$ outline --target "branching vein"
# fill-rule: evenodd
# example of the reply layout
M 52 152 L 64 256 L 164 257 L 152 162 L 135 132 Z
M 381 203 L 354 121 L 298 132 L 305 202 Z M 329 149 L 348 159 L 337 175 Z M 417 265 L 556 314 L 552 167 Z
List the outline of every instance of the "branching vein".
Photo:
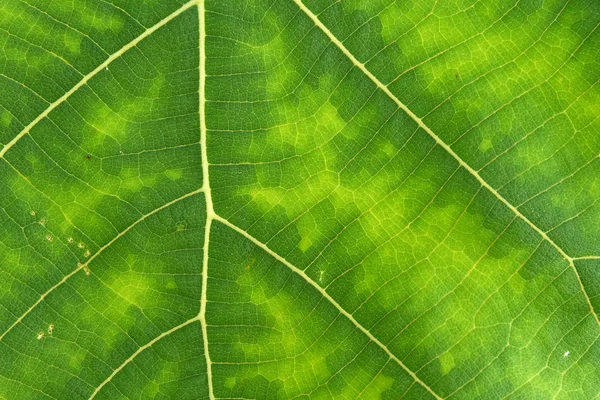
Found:
M 219 222 L 239 233 L 277 260 L 289 268 L 294 272 L 299 275 L 308 283 L 312 286 L 326 299 L 343 315 L 347 318 L 373 342 L 386 352 L 387 355 L 397 363 L 417 382 L 437 399 L 443 399 L 436 393 L 411 370 L 399 359 L 380 341 L 368 330 L 357 321 L 352 314 L 347 311 L 329 295 L 326 290 L 314 281 L 302 270 L 298 268 L 247 232 L 219 215 L 214 215 L 214 219 Z
M 34 126 L 50 114 L 56 108 L 65 101 L 73 94 L 106 67 L 136 45 L 185 11 L 196 4 L 196 0 L 192 0 L 153 26 L 149 28 L 132 41 L 113 54 L 97 67 L 81 79 L 77 84 L 55 101 L 48 106 L 41 114 L 32 121 L 16 136 L 0 150 L 0 158 L 3 158 L 8 150 L 14 146 L 20 139 L 29 133 Z
M 177 331 L 190 324 L 199 320 L 198 315 L 169 330 L 163 333 L 152 340 L 146 344 L 140 347 L 128 358 L 118 367 L 97 387 L 89 398 L 89 400 L 93 399 L 107 383 L 109 383 L 113 378 L 116 375 L 131 362 L 141 353 L 145 350 L 153 345 L 160 340 L 169 335 Z
M 336 38 L 333 34 L 319 19 L 301 0 L 293 0 L 298 6 L 328 37 L 343 53 L 343 54 L 387 95 L 401 109 L 407 114 L 425 131 L 434 139 L 437 144 L 445 150 L 484 187 L 488 190 L 517 216 L 525 222 L 555 249 L 571 266 L 577 278 L 581 290 L 586 300 L 591 313 L 594 317 L 597 324 L 600 328 L 600 321 L 594 309 L 576 268 L 573 261 L 573 257 L 570 256 L 560 247 L 542 230 L 524 215 L 520 211 L 501 195 L 488 183 L 470 166 L 447 144 L 437 135 L 415 114 L 391 92 L 389 88 L 385 85 L 374 75 L 348 50 L 340 40 Z
M 0 341 L 16 326 L 52 292 L 66 282 L 67 280 L 80 271 L 86 269 L 94 259 L 100 255 L 100 254 L 137 225 L 152 215 L 186 198 L 202 192 L 204 189 L 202 188 L 184 195 L 163 205 L 160 207 L 144 215 L 137 220 L 122 231 L 111 240 L 103 246 L 96 252 L 84 263 L 77 266 L 72 272 L 65 276 L 57 283 L 40 296 L 40 298 L 26 311 L 0 336 Z

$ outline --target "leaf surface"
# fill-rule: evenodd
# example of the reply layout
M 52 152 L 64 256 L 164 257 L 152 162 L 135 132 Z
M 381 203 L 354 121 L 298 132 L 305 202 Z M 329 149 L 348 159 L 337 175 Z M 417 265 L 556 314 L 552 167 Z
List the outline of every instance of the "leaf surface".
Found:
M 0 399 L 191 399 L 214 398 L 425 399 L 520 398 L 593 399 L 600 394 L 600 319 L 600 240 L 600 67 L 600 7 L 592 0 L 403 2 L 396 1 L 266 0 L 225 1 L 131 0 L 91 1 L 5 0 L 0 9 Z

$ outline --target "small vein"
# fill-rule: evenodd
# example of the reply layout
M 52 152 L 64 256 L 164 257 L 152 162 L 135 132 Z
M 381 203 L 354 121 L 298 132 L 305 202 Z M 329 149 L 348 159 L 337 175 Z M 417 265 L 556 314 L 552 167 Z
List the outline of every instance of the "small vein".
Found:
M 180 8 L 145 31 L 132 41 L 127 44 L 109 57 L 102 63 L 92 71 L 83 77 L 77 84 L 55 101 L 48 106 L 43 112 L 30 123 L 16 136 L 0 150 L 0 158 L 3 158 L 8 150 L 14 146 L 20 139 L 29 133 L 34 126 L 50 114 L 56 108 L 65 101 L 92 78 L 114 61 L 147 37 L 166 24 L 191 7 L 197 4 L 197 0 L 192 0 L 185 4 Z
M 73 271 L 66 275 L 57 283 L 40 296 L 40 298 L 14 322 L 0 337 L 0 341 L 16 326 L 52 292 L 66 282 L 70 278 L 82 269 L 87 268 L 89 264 L 107 248 L 141 222 L 150 216 L 184 199 L 204 191 L 203 188 L 201 188 L 177 198 L 146 214 L 141 217 L 122 231 L 97 251 L 84 263 L 79 265 Z
M 137 357 L 141 353 L 145 350 L 153 345 L 160 340 L 169 335 L 194 322 L 199 321 L 199 317 L 196 316 L 169 330 L 163 333 L 152 340 L 146 344 L 140 347 L 128 358 L 118 367 L 97 387 L 89 398 L 89 400 L 93 399 L 100 391 L 105 385 L 111 381 L 113 377 L 117 375 L 120 371 Z
M 592 256 L 587 256 L 575 257 L 574 256 L 573 261 L 588 260 L 600 260 L 600 256 L 590 255 Z
M 314 281 L 302 270 L 296 267 L 284 258 L 244 230 L 221 216 L 214 214 L 213 219 L 238 232 L 264 251 L 299 275 L 308 283 L 312 286 L 326 299 L 342 314 L 347 318 L 373 342 L 376 344 L 393 360 L 418 383 L 432 395 L 437 399 L 443 399 L 435 392 L 399 359 L 380 341 L 367 329 L 363 326 L 347 311 L 329 295 L 326 290 Z
M 374 75 L 347 49 L 319 19 L 311 10 L 307 8 L 301 0 L 293 0 L 298 6 L 328 37 L 343 53 L 354 65 L 358 68 L 400 108 L 405 112 L 424 130 L 434 139 L 437 144 L 445 150 L 484 187 L 488 190 L 517 216 L 525 222 L 553 247 L 554 247 L 563 258 L 568 261 L 575 274 L 582 292 L 585 298 L 591 313 L 594 317 L 596 323 L 600 328 L 600 320 L 594 309 L 590 299 L 584 287 L 578 272 L 571 257 L 560 247 L 542 230 L 524 215 L 520 211 L 501 195 L 488 183 L 470 166 L 447 144 L 438 136 L 415 114 L 391 92 L 389 88 L 385 85 Z

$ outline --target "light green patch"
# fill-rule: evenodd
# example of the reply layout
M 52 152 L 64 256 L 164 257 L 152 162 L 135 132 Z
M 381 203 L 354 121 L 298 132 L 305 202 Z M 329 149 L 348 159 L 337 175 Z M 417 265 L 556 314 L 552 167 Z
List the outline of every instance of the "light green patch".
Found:
M 173 290 L 178 288 L 178 286 L 175 280 L 171 279 L 169 280 L 168 280 L 165 286 L 166 290 L 167 289 Z
M 289 145 L 294 146 L 299 154 L 302 154 L 313 149 L 318 146 L 318 143 L 325 143 L 336 134 L 342 131 L 343 127 L 347 124 L 339 114 L 337 108 L 327 101 L 319 109 L 314 115 L 310 117 L 297 122 L 296 127 L 297 137 L 284 136 L 283 138 Z
M 391 142 L 387 141 L 385 141 L 382 145 L 382 150 L 385 155 L 389 158 L 393 157 L 397 152 L 397 148 Z
M 383 374 L 378 374 L 374 379 L 368 387 L 361 393 L 361 398 L 365 399 L 369 399 L 378 400 L 383 398 L 383 393 L 387 390 L 391 388 L 394 382 L 394 378 L 387 376 Z
M 298 231 L 301 237 L 301 240 L 298 245 L 299 249 L 304 252 L 314 244 L 318 240 L 320 235 L 318 231 L 314 220 L 312 215 L 308 214 L 303 217 L 299 219 L 297 225 Z
M 141 177 L 141 180 L 144 186 L 148 187 L 152 187 L 156 185 L 158 181 L 157 176 L 157 175 L 145 175 Z
M 11 123 L 13 118 L 11 113 L 7 110 L 4 110 L 1 115 L 0 118 L 0 122 L 2 125 L 2 126 L 6 127 L 10 126 Z
M 344 126 L 346 125 L 345 122 L 339 114 L 337 108 L 331 104 L 332 103 L 327 102 L 320 108 L 316 115 L 316 121 L 320 129 L 318 132 L 320 133 L 319 138 L 320 140 L 325 141 L 335 133 L 341 132 Z M 325 136 L 322 134 L 326 132 Z
M 270 75 L 266 81 L 265 87 L 268 97 L 273 98 L 282 98 L 295 85 L 300 78 L 297 72 L 292 68 L 277 68 L 275 73 Z M 301 85 L 303 88 L 305 85 Z
M 357 180 L 351 183 L 353 187 L 359 186 L 357 190 L 350 190 L 353 188 L 349 186 L 348 190 L 336 190 L 335 196 L 332 196 L 335 205 L 340 208 L 349 202 L 355 203 L 358 208 L 365 212 L 373 207 L 373 201 L 380 201 L 384 199 L 388 193 L 389 177 L 386 173 L 382 173 L 375 176 L 366 181 Z M 406 207 L 400 204 L 392 211 L 396 214 L 401 214 Z
M 255 188 L 257 189 L 252 189 L 248 192 L 256 204 L 260 205 L 262 210 L 266 211 L 270 209 L 276 205 L 281 203 L 285 194 L 285 190 L 278 188 Z
M 102 202 L 106 195 L 98 191 L 94 190 L 89 190 L 86 194 L 85 198 L 79 199 L 79 203 L 91 210 L 95 210 L 100 203 Z M 76 196 L 79 189 L 78 185 L 73 184 L 70 189 L 71 194 Z M 71 205 L 66 206 L 71 208 Z
M 38 155 L 38 154 L 33 152 L 29 152 L 26 156 L 26 160 L 30 163 L 32 172 L 33 171 L 42 170 L 44 164 L 42 160 Z M 21 173 L 26 176 L 28 175 L 28 174 L 24 172 Z M 17 177 L 15 177 L 15 181 L 16 180 L 20 179 Z
M 16 267 L 17 269 L 21 265 L 20 256 L 18 252 L 7 252 L 7 254 L 3 255 L 3 263 L 7 265 L 7 269 L 11 267 L 13 267 L 11 269 Z
M 130 167 L 126 167 L 121 169 L 119 176 L 120 184 L 120 189 L 128 191 L 139 191 L 144 185 L 148 177 L 145 175 L 143 180 L 139 175 L 140 171 L 136 167 L 132 166 Z
M 123 27 L 124 23 L 123 17 L 115 13 L 105 14 L 101 13 L 96 9 L 82 9 L 82 11 L 79 15 L 83 23 L 87 25 L 96 30 L 103 32 L 110 30 L 116 33 L 120 33 Z
M 66 47 L 72 54 L 77 55 L 80 53 L 80 49 L 82 37 L 80 35 L 68 30 L 64 32 L 64 43 Z
M 26 60 L 28 67 L 37 68 L 40 70 L 48 69 L 47 68 L 52 65 L 53 57 L 49 53 L 38 51 L 40 52 L 33 52 L 27 51 L 27 48 L 6 45 L 2 50 L 5 58 L 9 59 Z
M 180 169 L 169 169 L 165 171 L 165 175 L 170 179 L 174 181 L 177 180 L 181 179 L 183 175 L 183 171 Z
M 280 292 L 268 299 L 265 293 L 268 283 L 263 280 L 252 290 L 251 301 L 268 315 L 270 323 L 278 332 L 271 331 L 262 342 L 256 344 L 239 343 L 239 347 L 244 353 L 247 360 L 260 360 L 265 350 L 265 346 L 271 347 L 269 343 L 276 343 L 276 358 L 294 357 L 294 358 L 270 364 L 266 363 L 260 366 L 260 373 L 271 380 L 279 378 L 285 380 L 285 386 L 290 390 L 294 391 L 298 390 L 298 385 L 305 386 L 308 382 L 302 382 L 301 375 L 294 379 L 287 379 L 303 370 L 310 373 L 311 378 L 318 382 L 330 375 L 324 357 L 324 353 L 316 346 L 306 347 L 306 343 L 299 339 L 303 336 L 301 321 L 292 313 L 297 307 L 297 301 L 286 293 Z M 249 377 L 254 376 L 251 370 Z M 309 370 L 305 369 L 310 366 Z
M 308 239 L 307 237 L 303 237 L 299 243 L 298 247 L 299 247 L 300 250 L 304 252 L 309 248 L 311 247 L 313 243 L 312 240 Z
M 68 355 L 69 359 L 69 367 L 70 367 L 74 370 L 80 370 L 81 368 L 82 362 L 85 360 L 86 356 L 86 352 L 83 348 L 77 351 L 77 352 L 73 354 L 73 353 Z
M 454 359 L 451 353 L 452 352 L 445 352 L 440 358 L 439 356 L 439 361 L 442 375 L 446 375 L 447 374 L 453 369 L 454 369 L 455 365 Z
M 590 125 L 590 122 L 595 121 L 600 114 L 600 90 L 590 90 L 586 95 L 579 97 L 574 105 L 572 109 L 567 110 L 567 114 L 570 118 L 571 121 L 581 119 L 584 121 L 585 126 Z
M 325 172 L 316 174 L 298 185 L 291 190 L 280 187 L 272 188 L 264 188 L 257 185 L 251 188 L 244 188 L 239 191 L 242 196 L 249 194 L 252 198 L 253 202 L 258 206 L 261 211 L 266 212 L 277 206 L 283 207 L 287 216 L 292 217 L 297 216 L 306 205 L 314 205 L 331 193 L 333 189 L 337 186 L 337 175 L 331 172 Z
M 154 84 L 144 93 L 144 97 L 138 97 L 126 100 L 118 112 L 118 116 L 125 121 L 131 121 L 135 122 L 146 119 L 144 118 L 149 115 L 154 106 L 154 100 L 151 93 L 158 93 L 165 79 L 158 77 L 153 80 Z M 157 87 L 155 82 L 159 82 Z
M 236 385 L 236 381 L 237 381 L 236 377 L 227 377 L 225 380 L 224 386 L 229 389 L 231 389 Z
M 128 122 L 120 115 L 115 112 L 102 101 L 97 101 L 94 107 L 88 109 L 89 115 L 87 119 L 100 135 L 87 136 L 85 140 L 87 147 L 94 149 L 96 148 L 101 149 L 104 143 L 104 136 L 108 136 L 118 141 L 124 138 L 128 129 Z
M 519 295 L 522 295 L 527 289 L 527 282 L 524 278 L 517 274 L 513 276 L 510 280 L 508 284 L 509 284 L 511 291 Z
M 379 15 L 379 18 L 383 27 L 382 32 L 382 37 L 385 43 L 388 44 L 396 40 L 403 32 L 406 28 L 407 22 L 403 23 L 405 14 L 396 4 L 383 10 Z
M 131 303 L 141 308 L 151 301 L 149 297 L 152 296 L 151 290 L 155 289 L 155 282 L 149 277 L 129 271 L 128 272 L 122 273 L 115 277 L 112 282 L 108 283 L 111 289 Z
M 146 94 L 146 98 L 151 99 L 158 98 L 162 89 L 165 85 L 166 81 L 165 75 L 161 74 L 158 74 L 152 81 L 152 85 Z M 150 106 L 151 108 L 151 103 L 147 103 L 143 105 L 146 106 Z
M 493 144 L 491 140 L 486 138 L 482 140 L 479 146 L 479 149 L 480 151 L 485 153 L 486 152 L 493 147 Z
M 257 46 L 255 51 L 259 52 L 262 57 L 267 68 L 271 69 L 281 64 L 282 60 L 286 59 L 286 53 L 288 52 L 289 46 L 283 39 L 282 35 L 279 34 L 272 37 L 262 46 Z M 280 18 L 274 10 L 269 10 L 264 14 L 263 23 L 269 25 L 276 26 L 280 25 Z
M 128 179 L 123 179 L 122 178 L 120 187 L 123 190 L 134 192 L 138 192 L 144 185 L 140 178 L 126 178 Z
M 155 380 L 151 381 L 147 384 L 145 389 L 144 392 L 148 397 L 149 398 L 155 398 L 160 391 L 160 386 Z

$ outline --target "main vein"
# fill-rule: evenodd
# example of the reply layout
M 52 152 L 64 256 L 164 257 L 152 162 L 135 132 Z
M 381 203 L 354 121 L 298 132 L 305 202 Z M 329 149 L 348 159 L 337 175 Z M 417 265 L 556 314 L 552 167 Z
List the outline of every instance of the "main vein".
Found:
M 600 321 L 595 311 L 574 263 L 574 258 L 570 256 L 560 247 L 542 230 L 525 216 L 480 176 L 478 172 L 471 167 L 447 144 L 437 135 L 416 115 L 390 91 L 391 90 L 366 68 L 365 64 L 361 63 L 345 46 L 341 41 L 336 38 L 333 34 L 319 19 L 301 0 L 293 0 L 298 6 L 328 37 L 344 54 L 357 67 L 401 109 L 406 113 L 426 132 L 434 139 L 437 144 L 445 150 L 484 187 L 488 190 L 517 216 L 525 222 L 553 247 L 557 250 L 560 255 L 567 261 L 573 270 L 578 281 L 581 290 L 587 302 L 590 311 L 599 327 L 600 327 Z
M 143 32 L 143 33 L 116 52 L 109 56 L 106 60 L 85 76 L 73 87 L 59 98 L 48 106 L 42 113 L 27 125 L 24 129 L 0 150 L 0 158 L 4 157 L 7 151 L 15 145 L 19 140 L 30 132 L 33 127 L 52 112 L 56 108 L 70 97 L 74 93 L 88 82 L 92 78 L 114 61 L 147 37 L 178 16 L 191 7 L 196 4 L 196 0 L 192 0 L 154 25 Z
M 209 166 L 207 152 L 207 134 L 205 110 L 206 100 L 205 96 L 206 74 L 206 55 L 205 51 L 206 33 L 204 0 L 197 0 L 199 24 L 199 58 L 200 62 L 199 69 L 199 107 L 200 129 L 201 159 L 203 174 L 203 190 L 205 195 L 206 207 L 206 222 L 204 235 L 203 258 L 201 299 L 200 311 L 198 317 L 201 324 L 206 364 L 209 395 L 210 399 L 215 399 L 214 394 L 212 380 L 212 367 L 208 345 L 208 337 L 206 317 L 207 296 L 208 282 L 208 264 L 210 237 L 212 222 L 215 214 L 214 212 L 209 179 Z

